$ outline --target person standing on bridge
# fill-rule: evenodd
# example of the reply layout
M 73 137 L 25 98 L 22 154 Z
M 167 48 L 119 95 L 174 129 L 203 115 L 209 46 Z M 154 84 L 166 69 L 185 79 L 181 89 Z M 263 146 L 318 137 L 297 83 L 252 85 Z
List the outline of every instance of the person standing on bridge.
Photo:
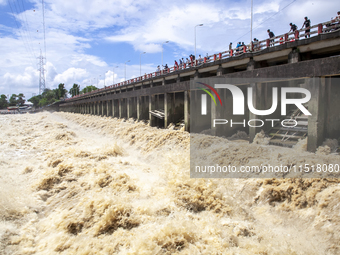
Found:
M 311 22 L 308 18 L 308 17 L 303 18 L 305 19 L 305 20 L 301 28 L 301 30 L 304 26 L 306 28 L 305 33 L 305 38 L 310 37 L 310 26 Z
M 272 40 L 270 40 L 271 46 L 274 46 L 274 39 L 271 39 L 272 38 L 276 37 L 275 36 L 273 32 L 272 31 L 271 32 L 269 28 L 267 31 L 267 32 L 269 36 L 270 39 Z
M 179 68 L 178 62 L 175 60 L 174 62 L 175 70 L 178 70 Z
M 157 68 L 156 73 L 157 71 L 157 76 L 160 75 L 160 70 L 161 72 L 160 67 L 158 64 Z

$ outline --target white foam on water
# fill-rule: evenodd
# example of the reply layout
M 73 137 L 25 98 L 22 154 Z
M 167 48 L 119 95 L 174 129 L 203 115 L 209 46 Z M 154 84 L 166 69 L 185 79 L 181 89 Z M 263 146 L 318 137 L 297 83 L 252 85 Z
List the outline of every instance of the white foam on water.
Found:
M 189 179 L 190 136 L 187 132 L 153 128 L 144 123 L 94 116 L 66 113 L 41 113 L 26 115 L 0 116 L 0 126 L 4 135 L 0 137 L 0 254 L 227 254 L 336 254 L 340 252 L 340 217 L 339 212 L 340 188 L 338 179 Z M 195 144 L 206 156 L 235 164 L 252 163 L 300 163 L 308 159 L 315 162 L 340 163 L 338 155 L 318 155 L 301 150 L 267 146 L 263 135 L 258 135 L 259 144 L 251 144 L 203 135 L 196 135 Z

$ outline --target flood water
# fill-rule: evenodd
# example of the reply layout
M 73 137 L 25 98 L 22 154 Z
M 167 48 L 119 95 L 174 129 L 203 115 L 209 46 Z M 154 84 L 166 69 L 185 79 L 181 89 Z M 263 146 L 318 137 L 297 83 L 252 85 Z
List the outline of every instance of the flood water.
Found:
M 0 254 L 204 254 L 340 254 L 340 180 L 333 179 L 189 179 L 190 134 L 184 131 L 153 128 L 142 122 L 68 113 L 45 113 L 0 116 Z M 276 160 L 281 157 L 295 161 L 303 160 L 296 155 L 310 155 L 321 162 L 340 162 L 340 156 L 327 153 L 314 154 L 305 152 L 303 145 L 293 149 L 236 141 L 225 141 L 233 152 L 223 156 L 236 164 L 249 156 Z M 209 141 L 209 136 L 201 135 L 199 147 Z

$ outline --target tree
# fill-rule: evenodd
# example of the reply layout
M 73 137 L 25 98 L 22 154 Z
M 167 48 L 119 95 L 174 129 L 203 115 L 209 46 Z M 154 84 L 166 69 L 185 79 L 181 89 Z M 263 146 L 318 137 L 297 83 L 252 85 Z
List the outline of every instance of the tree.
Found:
M 60 83 L 58 86 L 58 95 L 59 95 L 58 99 L 64 98 L 67 92 L 67 89 L 66 91 L 64 83 Z
M 2 94 L 0 97 L 0 109 L 6 108 L 8 106 L 7 97 L 6 95 Z
M 18 103 L 17 99 L 17 95 L 16 94 L 12 94 L 12 95 L 9 100 L 9 106 L 16 106 Z
M 79 95 L 80 85 L 76 84 L 73 84 L 73 86 L 69 91 L 69 92 L 72 96 L 72 97 L 76 95 Z
M 48 105 L 48 102 L 46 98 L 42 98 L 39 102 L 38 106 L 41 107 L 46 106 L 44 105 Z
M 34 107 L 38 107 L 39 106 L 39 102 L 42 98 L 42 97 L 41 95 L 37 95 L 37 96 L 32 97 L 29 99 L 27 100 L 32 103 L 33 103 Z
M 23 93 L 19 93 L 21 94 L 17 95 L 17 99 L 18 97 L 17 101 L 19 105 L 23 105 L 24 104 L 26 100 L 24 99 L 25 97 Z
M 97 90 L 98 88 L 92 85 L 88 86 L 85 87 L 85 88 L 81 90 L 81 93 L 85 93 L 90 92 L 94 90 Z

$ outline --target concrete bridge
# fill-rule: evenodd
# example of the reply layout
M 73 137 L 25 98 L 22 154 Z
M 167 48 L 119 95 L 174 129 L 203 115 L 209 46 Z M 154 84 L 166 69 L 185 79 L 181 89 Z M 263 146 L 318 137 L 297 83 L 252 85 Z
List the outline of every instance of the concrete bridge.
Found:
M 268 40 L 261 41 L 263 46 L 250 50 L 241 49 L 238 53 L 234 50 L 215 54 L 203 60 L 196 60 L 187 65 L 145 75 L 117 84 L 68 99 L 60 107 L 60 111 L 124 118 L 134 118 L 138 120 L 149 120 L 151 126 L 166 127 L 171 123 L 184 119 L 186 130 L 190 131 L 190 81 L 201 78 L 213 77 L 238 78 L 262 78 L 286 81 L 290 81 L 291 86 L 300 86 L 302 79 L 310 77 L 319 77 L 317 84 L 305 84 L 313 96 L 307 106 L 313 115 L 308 120 L 308 151 L 314 151 L 327 138 L 338 139 L 340 135 L 340 85 L 335 78 L 340 76 L 340 29 L 327 33 L 323 25 L 317 25 L 314 32 L 315 36 L 302 40 L 302 31 L 290 35 L 276 36 L 274 46 L 268 47 Z M 253 104 L 259 109 L 268 109 L 271 105 L 271 97 L 267 98 L 271 91 L 267 85 L 263 83 L 247 85 L 253 87 L 254 93 Z M 251 142 L 259 129 L 250 127 L 244 130 L 250 137 Z M 227 136 L 232 135 L 224 130 L 217 134 Z M 248 113 L 247 118 L 262 118 Z

